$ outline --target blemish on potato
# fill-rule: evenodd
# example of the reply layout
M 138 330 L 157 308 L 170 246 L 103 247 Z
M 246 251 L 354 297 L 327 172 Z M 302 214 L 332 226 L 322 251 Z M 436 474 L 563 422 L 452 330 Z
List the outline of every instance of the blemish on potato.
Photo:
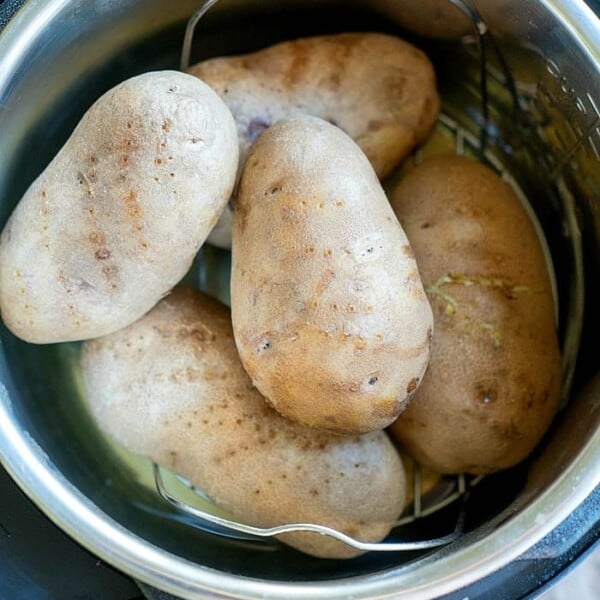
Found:
M 417 388 L 417 387 L 419 380 L 418 378 L 412 378 L 409 382 L 407 386 L 406 391 L 408 394 L 412 394 Z
M 162 160 L 160 157 L 156 157 L 154 161 L 156 165 L 158 165 L 162 164 L 163 161 Z
M 480 404 L 484 405 L 489 405 L 497 401 L 498 395 L 497 387 L 492 383 L 479 383 L 475 385 L 475 395 L 476 401 Z
M 111 276 L 116 274 L 118 270 L 116 266 L 114 265 L 107 265 L 102 268 L 102 273 L 106 276 Z
M 265 352 L 271 348 L 272 347 L 272 343 L 270 339 L 268 337 L 264 337 L 258 342 L 257 347 L 256 354 L 259 355 Z
M 409 258 L 414 259 L 415 255 L 413 250 L 410 244 L 409 244 L 402 246 L 402 250 L 403 254 Z
M 172 124 L 172 121 L 169 119 L 165 119 L 163 123 L 161 128 L 166 132 L 169 132 L 171 128 Z
M 370 131 L 375 131 L 379 130 L 383 126 L 383 122 L 380 120 L 371 119 L 373 120 L 369 120 L 368 124 L 367 125 L 367 129 Z
M 106 248 L 101 248 L 95 252 L 95 258 L 99 260 L 105 260 L 111 257 L 111 251 Z
M 358 350 L 363 350 L 367 347 L 367 343 L 365 339 L 363 337 L 359 336 L 354 340 L 353 344 L 355 349 Z

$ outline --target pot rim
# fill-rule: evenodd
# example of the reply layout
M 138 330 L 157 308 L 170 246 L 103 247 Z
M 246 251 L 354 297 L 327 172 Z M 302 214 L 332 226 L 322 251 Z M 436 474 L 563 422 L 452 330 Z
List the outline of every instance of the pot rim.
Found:
M 518 557 L 553 530 L 581 504 L 600 482 L 600 432 L 595 434 L 561 476 L 531 505 L 484 538 L 453 554 L 437 560 L 427 559 L 416 569 L 408 565 L 364 577 L 341 579 L 324 582 L 275 582 L 233 575 L 199 565 L 167 552 L 132 533 L 104 513 L 65 478 L 27 431 L 23 431 L 15 420 L 10 398 L 5 386 L 0 383 L 0 458 L 4 467 L 27 495 L 47 516 L 73 538 L 99 557 L 136 578 L 165 591 L 188 598 L 206 598 L 208 593 L 215 595 L 223 594 L 240 598 L 270 597 L 275 599 L 368 598 L 426 599 L 461 589 L 499 569 Z M 0 377 L 6 375 L 6 365 L 2 364 Z
M 275 582 L 229 574 L 197 564 L 167 552 L 129 531 L 102 511 L 66 479 L 28 432 L 22 429 L 16 419 L 9 394 L 2 382 L 9 380 L 8 367 L 0 357 L 0 462 L 26 495 L 56 524 L 74 539 L 99 557 L 135 578 L 173 594 L 194 599 L 227 595 L 239 598 L 269 597 L 274 599 L 371 598 L 423 599 L 439 596 L 465 587 L 501 568 L 524 553 L 559 525 L 600 483 L 600 431 L 596 431 L 565 471 L 531 504 L 484 538 L 450 555 L 435 559 L 426 556 L 417 567 L 410 564 L 367 576 L 323 582 Z M 28 0 L 0 36 L 0 97 L 30 45 L 59 12 L 69 4 L 70 0 Z M 591 10 L 580 0 L 560 3 L 555 0 L 540 0 L 569 31 L 574 39 L 596 64 L 600 66 L 600 24 Z

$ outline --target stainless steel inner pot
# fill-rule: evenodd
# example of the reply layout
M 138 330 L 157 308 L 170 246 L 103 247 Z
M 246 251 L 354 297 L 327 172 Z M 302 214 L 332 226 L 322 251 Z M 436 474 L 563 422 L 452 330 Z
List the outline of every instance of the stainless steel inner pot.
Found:
M 78 344 L 39 346 L 22 343 L 2 327 L 0 361 L 0 459 L 13 478 L 47 515 L 84 546 L 129 575 L 184 598 L 203 598 L 215 594 L 226 597 L 319 598 L 428 598 L 453 593 L 519 559 L 589 499 L 600 482 L 600 380 L 594 334 L 598 334 L 600 200 L 600 25 L 590 10 L 578 0 L 479 0 L 474 3 L 493 34 L 514 79 L 521 109 L 517 114 L 502 65 L 491 51 L 486 58 L 490 118 L 483 122 L 478 45 L 468 23 L 454 32 L 448 21 L 445 39 L 431 40 L 403 29 L 405 10 L 419 11 L 421 4 L 401 1 L 219 0 L 198 26 L 192 59 L 257 49 L 275 41 L 304 35 L 347 30 L 378 30 L 398 33 L 426 50 L 436 66 L 445 113 L 476 137 L 486 126 L 488 154 L 501 162 L 524 190 L 545 234 L 556 276 L 559 304 L 559 328 L 565 356 L 565 406 L 542 445 L 524 465 L 485 479 L 468 497 L 466 534 L 449 546 L 427 552 L 371 554 L 349 561 L 325 561 L 302 555 L 288 548 L 211 535 L 163 502 L 152 487 L 149 466 L 132 458 L 100 434 L 83 408 L 77 363 Z M 85 110 L 100 94 L 127 77 L 150 69 L 177 68 L 186 19 L 199 7 L 199 0 L 29 0 L 0 36 L 0 224 L 4 223 L 23 192 L 64 142 Z M 425 538 L 452 522 L 452 508 L 415 524 L 414 534 Z M 207 251 L 190 274 L 206 284 L 206 263 L 215 260 L 215 251 Z M 581 521 L 581 527 L 598 527 L 600 511 L 596 503 Z

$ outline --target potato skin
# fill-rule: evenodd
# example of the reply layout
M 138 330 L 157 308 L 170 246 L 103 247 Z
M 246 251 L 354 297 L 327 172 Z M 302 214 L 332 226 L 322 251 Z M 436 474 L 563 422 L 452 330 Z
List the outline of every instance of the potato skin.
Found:
M 391 427 L 391 431 L 419 462 L 439 472 L 484 474 L 513 466 L 529 454 L 547 429 L 557 409 L 561 372 L 559 349 L 555 330 L 554 303 L 545 259 L 535 230 L 521 203 L 509 186 L 487 167 L 462 157 L 441 157 L 424 161 L 403 179 L 391 195 L 391 202 L 413 246 L 423 281 L 434 311 L 435 333 L 428 370 L 410 405 Z
M 413 252 L 368 160 L 356 145 L 342 130 L 314 117 L 302 117 L 277 122 L 263 134 L 252 149 L 243 174 L 234 218 L 231 287 L 232 315 L 235 338 L 242 362 L 257 388 L 281 414 L 311 426 L 344 433 L 373 431 L 387 426 L 397 416 L 422 377 L 427 364 L 432 327 L 432 312 L 423 290 Z
M 293 522 L 323 523 L 363 540 L 378 541 L 386 536 L 402 509 L 405 491 L 404 471 L 398 453 L 383 431 L 363 436 L 342 437 L 310 429 L 281 417 L 267 404 L 249 380 L 237 355 L 228 311 L 222 304 L 190 288 L 178 288 L 136 323 L 112 335 L 84 343 L 81 364 L 88 405 L 101 428 L 132 451 L 144 455 L 182 475 L 213 498 L 216 503 L 248 523 L 264 527 Z M 314 556 L 345 558 L 360 554 L 346 546 L 318 534 L 288 534 L 281 540 Z
M 473 25 L 470 19 L 456 6 L 447 0 L 421 0 L 417 3 L 412 0 L 395 0 L 391 3 L 387 0 L 373 0 L 372 6 L 403 27 L 420 35 L 430 38 L 443 39 L 455 39 L 473 31 Z
M 16 335 L 30 342 L 47 343 L 97 337 L 121 328 L 144 314 L 184 276 L 194 257 L 227 202 L 235 180 L 238 152 L 235 124 L 229 111 L 212 89 L 190 75 L 169 71 L 147 73 L 125 81 L 106 93 L 87 111 L 65 145 L 25 193 L 6 225 L 0 238 L 0 306 L 4 322 Z
M 338 126 L 354 139 L 369 159 L 380 178 L 387 176 L 415 146 L 425 140 L 436 120 L 440 105 L 432 65 L 424 53 L 397 37 L 376 33 L 345 33 L 305 38 L 281 43 L 250 54 L 206 60 L 191 67 L 190 72 L 213 87 L 232 111 L 237 124 L 240 147 L 240 168 L 244 164 L 250 148 L 260 133 L 277 120 L 307 114 L 322 118 Z M 224 218 L 209 238 L 210 242 L 223 247 L 230 247 L 230 228 Z

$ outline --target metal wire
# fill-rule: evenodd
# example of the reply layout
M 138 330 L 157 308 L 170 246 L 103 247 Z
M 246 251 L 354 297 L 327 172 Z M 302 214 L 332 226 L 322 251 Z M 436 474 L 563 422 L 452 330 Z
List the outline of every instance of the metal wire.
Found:
M 327 536 L 357 550 L 366 552 L 375 551 L 410 551 L 428 549 L 452 543 L 462 534 L 465 516 L 464 511 L 461 507 L 454 531 L 444 536 L 425 540 L 401 542 L 388 542 L 374 543 L 357 540 L 336 529 L 321 525 L 309 523 L 294 523 L 264 528 L 249 525 L 210 513 L 191 506 L 181 501 L 167 490 L 162 479 L 161 470 L 157 464 L 153 462 L 153 472 L 157 491 L 161 497 L 179 510 L 194 517 L 233 531 L 262 538 L 272 537 L 288 533 L 313 533 Z
M 192 46 L 195 29 L 199 21 L 205 14 L 218 0 L 206 0 L 202 5 L 192 16 L 187 23 L 182 49 L 180 61 L 180 71 L 187 71 L 190 65 L 191 50 Z

